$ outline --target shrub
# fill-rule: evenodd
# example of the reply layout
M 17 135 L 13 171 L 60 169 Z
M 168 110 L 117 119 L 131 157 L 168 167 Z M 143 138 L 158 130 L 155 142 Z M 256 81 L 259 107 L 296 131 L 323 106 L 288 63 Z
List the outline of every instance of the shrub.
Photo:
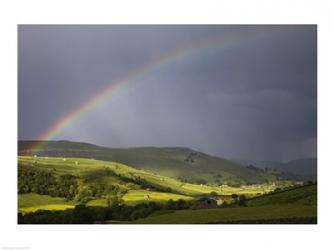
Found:
M 213 191 L 211 193 L 210 191 L 210 196 L 215 197 L 219 196 L 218 195 L 217 192 Z

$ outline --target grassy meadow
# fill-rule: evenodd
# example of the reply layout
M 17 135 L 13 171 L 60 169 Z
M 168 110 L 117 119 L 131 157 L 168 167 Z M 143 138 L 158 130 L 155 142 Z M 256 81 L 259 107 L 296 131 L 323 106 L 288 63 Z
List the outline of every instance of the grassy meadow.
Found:
M 257 207 L 260 206 L 264 206 L 272 204 L 285 205 L 292 204 L 301 205 L 316 206 L 317 204 L 317 185 L 312 185 L 308 186 L 291 189 L 291 190 L 282 191 L 264 196 L 251 199 L 247 203 L 248 206 L 253 206 Z
M 22 194 L 18 195 L 18 211 L 21 212 L 25 213 L 34 212 L 40 210 L 62 210 L 74 208 L 75 203 L 65 201 L 64 198 L 57 197 L 53 197 L 46 195 L 41 195 L 33 193 L 29 193 L 25 194 Z

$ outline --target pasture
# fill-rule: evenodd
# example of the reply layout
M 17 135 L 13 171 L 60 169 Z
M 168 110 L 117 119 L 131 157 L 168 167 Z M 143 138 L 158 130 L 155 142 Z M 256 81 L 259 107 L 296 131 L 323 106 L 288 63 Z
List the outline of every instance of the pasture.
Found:
M 294 204 L 303 205 L 316 206 L 317 204 L 317 185 L 310 185 L 308 186 L 304 186 L 295 188 L 291 190 L 282 191 L 252 199 L 248 201 L 247 200 L 247 205 L 250 206 L 264 206 L 274 204 Z
M 126 205 L 135 205 L 141 203 L 154 202 L 161 203 L 165 203 L 169 200 L 171 199 L 175 201 L 176 201 L 180 199 L 186 200 L 190 200 L 194 198 L 191 197 L 177 194 L 162 192 L 158 192 L 145 190 L 130 190 L 123 196 L 121 198 Z M 107 203 L 106 199 L 95 199 L 97 200 L 92 200 L 87 203 L 88 206 L 97 206 L 106 207 Z
M 72 202 L 66 202 L 63 198 L 57 197 L 53 197 L 46 195 L 42 195 L 31 193 L 27 193 L 29 194 L 22 194 L 18 195 L 18 211 L 24 213 L 34 212 L 38 210 L 62 210 L 69 209 L 74 207 L 74 203 Z
M 214 223 L 218 223 L 248 220 L 256 220 L 294 218 L 302 218 L 317 217 L 317 212 L 316 207 L 300 205 L 270 205 L 272 206 L 249 207 L 223 208 L 192 210 L 180 210 L 170 213 L 159 215 L 151 215 L 149 217 L 126 223 L 144 224 L 191 224 Z

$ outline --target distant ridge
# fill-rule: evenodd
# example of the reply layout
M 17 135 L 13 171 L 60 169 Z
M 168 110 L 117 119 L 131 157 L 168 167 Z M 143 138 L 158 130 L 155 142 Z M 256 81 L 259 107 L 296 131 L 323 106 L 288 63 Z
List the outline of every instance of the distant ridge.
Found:
M 264 169 L 265 168 L 273 170 L 278 170 L 278 171 L 286 173 L 287 175 L 297 177 L 304 180 L 317 180 L 317 158 L 302 158 L 300 159 L 296 159 L 285 163 L 272 161 L 249 160 L 233 159 L 232 161 L 236 162 L 244 166 L 252 165 L 256 167 Z

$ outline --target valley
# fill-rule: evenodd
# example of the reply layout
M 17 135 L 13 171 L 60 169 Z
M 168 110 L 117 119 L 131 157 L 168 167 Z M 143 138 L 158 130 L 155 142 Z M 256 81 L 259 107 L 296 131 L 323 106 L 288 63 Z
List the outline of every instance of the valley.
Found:
M 283 179 L 278 172 L 268 172 L 251 167 L 247 168 L 228 161 L 183 148 L 156 148 L 124 149 L 124 152 L 112 153 L 105 149 L 101 149 L 96 146 L 68 143 L 60 142 L 62 148 L 56 144 L 41 152 L 18 157 L 18 201 L 19 223 L 52 223 L 90 223 L 98 221 L 100 223 L 132 223 L 153 224 L 178 223 L 182 224 L 193 223 L 280 223 L 316 223 L 317 186 L 312 182 L 307 183 L 289 179 Z M 76 218 L 78 209 L 85 216 Z M 166 168 L 168 159 L 170 159 L 170 168 Z M 135 165 L 125 164 L 124 161 L 133 163 Z M 252 182 L 247 183 L 246 175 Z M 212 181 L 213 176 L 220 181 Z M 188 154 L 192 160 L 187 160 Z M 134 157 L 142 153 L 141 157 Z M 97 147 L 95 151 L 91 147 Z M 129 149 L 127 157 L 125 153 Z M 227 180 L 223 176 L 229 176 Z M 198 179 L 202 182 L 193 181 Z

